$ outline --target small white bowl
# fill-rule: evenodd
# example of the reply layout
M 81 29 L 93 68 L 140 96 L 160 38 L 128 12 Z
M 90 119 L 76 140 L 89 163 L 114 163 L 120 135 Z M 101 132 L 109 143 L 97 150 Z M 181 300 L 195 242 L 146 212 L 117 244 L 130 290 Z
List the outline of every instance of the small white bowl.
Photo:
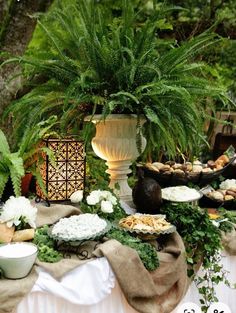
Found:
M 13 242 L 15 243 L 0 244 L 0 268 L 3 272 L 4 277 L 11 279 L 17 279 L 22 278 L 28 275 L 31 270 L 36 259 L 38 250 L 36 245 L 32 243 L 24 242 Z

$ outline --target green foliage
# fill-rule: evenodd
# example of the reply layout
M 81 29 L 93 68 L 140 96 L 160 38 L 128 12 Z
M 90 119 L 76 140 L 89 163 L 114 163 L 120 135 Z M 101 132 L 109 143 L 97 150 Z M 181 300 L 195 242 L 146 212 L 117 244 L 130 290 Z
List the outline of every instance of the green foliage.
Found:
M 19 153 L 20 152 L 12 153 L 11 154 L 10 149 L 6 138 L 2 130 L 0 128 L 0 197 L 1 197 L 4 190 L 6 184 L 9 178 L 11 179 L 13 186 L 15 195 L 20 197 L 21 191 L 21 179 L 24 175 L 25 172 L 24 169 L 23 161 Z
M 166 3 L 180 6 L 184 9 L 172 12 L 170 19 L 171 23 L 173 26 L 173 32 L 165 33 L 161 35 L 175 38 L 179 38 L 182 40 L 196 35 L 204 31 L 210 27 L 217 33 L 224 37 L 220 44 L 212 46 L 204 53 L 203 58 L 211 67 L 212 75 L 217 76 L 230 91 L 231 97 L 235 99 L 236 94 L 235 75 L 235 55 L 236 24 L 235 20 L 236 8 L 236 2 L 233 0 L 228 0 L 222 1 L 218 0 L 214 1 L 194 0 L 168 0 Z M 220 102 L 216 105 L 221 109 Z
M 223 281 L 226 285 L 230 285 L 227 279 L 227 272 L 225 271 L 220 263 L 221 258 L 220 253 L 222 248 L 221 241 L 221 232 L 212 222 L 209 218 L 208 213 L 196 206 L 186 203 L 182 203 L 177 205 L 171 204 L 165 205 L 162 210 L 166 216 L 168 221 L 175 225 L 185 244 L 186 250 L 186 259 L 189 267 L 188 272 L 189 276 L 193 278 L 195 265 L 202 263 L 203 270 L 203 274 L 195 277 L 195 282 L 201 296 L 202 311 L 206 312 L 212 302 L 218 301 L 215 294 L 214 286 Z
M 2 3 L 1 13 L 2 19 L 0 22 L 0 46 L 1 48 L 2 44 L 4 41 L 7 31 L 11 18 L 12 14 L 13 16 L 14 1 L 12 0 L 6 0 L 3 5 Z
M 236 222 L 236 215 L 229 211 L 227 211 L 223 208 L 219 208 L 218 211 L 221 217 L 224 221 L 222 222 L 220 222 L 219 227 L 220 230 L 226 233 L 228 233 L 234 230 Z
M 48 236 L 49 227 L 48 225 L 44 225 L 43 227 L 36 229 L 36 230 L 33 242 L 37 245 L 38 249 L 38 259 L 43 262 L 45 262 L 54 263 L 59 261 L 62 259 L 62 255 L 55 248 L 55 243 L 53 239 Z
M 26 172 L 30 172 L 37 178 L 42 190 L 46 193 L 45 187 L 42 183 L 39 172 L 39 166 L 42 159 L 42 153 L 47 154 L 51 162 L 54 162 L 55 157 L 50 149 L 43 147 L 39 145 L 40 141 L 46 136 L 55 135 L 57 134 L 51 130 L 57 122 L 56 116 L 52 116 L 45 121 L 37 123 L 33 128 L 32 125 L 26 125 L 21 139 L 17 143 L 15 148 L 14 146 L 14 152 L 11 152 L 7 139 L 5 135 L 0 128 L 0 197 L 1 197 L 7 182 L 10 177 L 13 185 L 14 192 L 17 197 L 21 195 L 21 179 L 25 174 Z
M 159 266 L 159 262 L 157 252 L 153 246 L 148 243 L 144 243 L 139 239 L 128 234 L 128 233 L 123 230 L 112 228 L 106 236 L 111 239 L 114 239 L 118 241 L 122 244 L 130 247 L 131 248 L 136 250 L 139 255 L 140 258 L 147 270 L 152 271 L 154 271 Z
M 92 190 L 100 189 L 102 190 L 106 190 L 108 189 L 109 177 L 106 171 L 107 168 L 105 164 L 105 161 L 97 157 L 91 150 L 87 149 L 88 150 L 89 150 L 86 154 L 86 192 L 88 193 Z
M 183 203 L 184 204 L 172 205 L 166 205 L 163 209 L 163 213 L 166 214 L 167 218 L 170 222 L 175 224 L 179 233 L 183 239 L 186 245 L 186 250 L 187 254 L 193 254 L 191 257 L 194 257 L 195 262 L 199 261 L 202 255 L 204 256 L 203 263 L 203 267 L 209 263 L 209 258 L 215 255 L 217 251 L 221 248 L 221 237 L 220 232 L 217 227 L 213 225 L 207 213 L 203 211 L 198 207 Z M 193 255 L 196 251 L 198 255 Z
M 102 218 L 107 220 L 111 222 L 118 221 L 122 218 L 126 217 L 127 215 L 123 208 L 121 206 L 116 196 L 114 195 L 112 190 L 108 188 L 104 190 L 111 192 L 110 193 L 117 199 L 117 204 L 113 205 L 113 212 L 111 213 L 106 213 L 102 212 L 101 207 L 101 201 L 94 205 L 88 205 L 86 201 L 82 201 L 80 204 L 80 209 L 81 209 L 83 213 L 87 213 L 96 214 Z
M 202 139 L 203 125 L 207 105 L 205 100 L 209 97 L 219 99 L 225 106 L 227 102 L 226 90 L 215 81 L 204 74 L 204 63 L 195 63 L 194 58 L 210 45 L 215 43 L 219 40 L 214 35 L 206 32 L 180 46 L 176 44 L 167 46 L 164 51 L 156 32 L 161 28 L 159 21 L 163 22 L 168 10 L 153 3 L 153 9 L 144 17 L 143 13 L 136 12 L 130 1 L 123 0 L 120 8 L 114 17 L 114 8 L 104 7 L 94 1 L 87 1 L 83 0 L 65 9 L 55 9 L 50 16 L 54 24 L 38 22 L 50 42 L 50 48 L 46 51 L 41 51 L 36 55 L 31 55 L 18 58 L 19 63 L 27 66 L 28 79 L 34 84 L 32 90 L 22 98 L 11 105 L 5 114 L 12 111 L 19 121 L 18 127 L 29 121 L 34 121 L 54 111 L 60 117 L 61 127 L 69 131 L 83 121 L 83 117 L 89 113 L 102 113 L 104 118 L 111 113 L 134 113 L 138 115 L 144 114 L 148 122 L 145 126 L 145 133 L 148 140 L 147 149 L 163 151 L 170 156 L 174 156 L 178 148 L 181 151 L 193 149 L 197 139 Z M 43 82 L 37 83 L 37 77 L 43 77 Z M 17 61 L 13 59 L 4 64 Z
M 122 218 L 126 217 L 127 215 L 121 206 L 119 204 L 116 206 L 114 206 L 114 212 L 109 214 L 107 213 L 101 213 L 100 215 L 102 218 L 107 219 L 107 220 L 112 222 L 114 221 L 118 221 Z

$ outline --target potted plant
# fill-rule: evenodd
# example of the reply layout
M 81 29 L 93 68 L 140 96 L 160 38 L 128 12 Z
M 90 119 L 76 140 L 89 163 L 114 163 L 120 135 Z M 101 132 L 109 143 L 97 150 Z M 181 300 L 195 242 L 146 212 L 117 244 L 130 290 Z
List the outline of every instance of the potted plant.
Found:
M 7 112 L 13 111 L 18 117 L 22 118 L 21 125 L 27 117 L 37 120 L 39 112 L 46 115 L 55 112 L 60 116 L 61 126 L 71 130 L 76 125 L 78 130 L 78 123 L 82 123 L 85 116 L 89 114 L 102 114 L 91 119 L 101 126 L 98 120 L 102 120 L 106 123 L 112 119 L 111 114 L 133 114 L 138 116 L 137 131 L 141 135 L 141 118 L 145 119 L 144 129 L 147 141 L 147 149 L 158 149 L 164 151 L 167 156 L 174 157 L 178 151 L 185 151 L 194 148 L 198 139 L 203 140 L 203 124 L 207 116 L 207 105 L 212 102 L 205 100 L 210 98 L 220 100 L 225 106 L 229 101 L 225 88 L 215 81 L 209 78 L 204 70 L 204 64 L 195 60 L 203 49 L 219 40 L 213 33 L 206 32 L 182 44 L 166 45 L 164 49 L 158 38 L 158 20 L 162 17 L 154 0 L 152 12 L 146 20 L 139 19 L 139 13 L 135 12 L 131 1 L 126 0 L 122 1 L 121 13 L 114 17 L 113 12 L 107 7 L 104 14 L 103 8 L 99 2 L 82 0 L 75 5 L 64 10 L 58 9 L 52 13 L 56 27 L 48 28 L 46 23 L 38 22 L 45 32 L 51 45 L 51 49 L 38 55 L 31 55 L 6 61 L 5 63 L 18 61 L 28 66 L 31 70 L 29 76 L 32 82 L 41 77 L 40 84 L 34 84 L 33 89 L 23 97 L 9 107 Z M 114 169 L 108 169 L 120 175 L 123 169 L 127 173 L 127 163 L 125 169 L 120 166 Z M 141 145 L 141 136 L 137 136 L 139 150 L 146 144 Z M 26 110 L 30 111 L 30 115 L 21 114 Z M 132 159 L 124 160 L 130 163 L 137 155 Z M 58 26 L 63 26 L 63 32 Z M 112 159 L 112 162 L 121 161 Z
M 10 195 L 21 196 L 23 193 L 27 193 L 27 189 L 23 183 L 27 183 L 29 188 L 29 180 L 33 175 L 44 192 L 45 190 L 38 168 L 38 162 L 40 162 L 40 154 L 45 152 L 53 163 L 54 156 L 51 150 L 46 147 L 40 147 L 40 141 L 45 137 L 56 133 L 50 129 L 56 124 L 57 118 L 53 116 L 48 119 L 37 124 L 33 127 L 27 126 L 21 141 L 17 144 L 17 148 L 12 153 L 9 144 L 5 135 L 0 128 L 0 198 L 3 202 L 8 199 Z

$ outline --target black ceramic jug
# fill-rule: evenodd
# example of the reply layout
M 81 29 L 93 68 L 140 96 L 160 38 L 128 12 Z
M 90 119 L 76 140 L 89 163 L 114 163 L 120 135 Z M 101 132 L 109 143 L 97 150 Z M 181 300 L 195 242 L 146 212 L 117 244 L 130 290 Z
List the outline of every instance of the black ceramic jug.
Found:
M 156 214 L 160 213 L 160 207 L 162 203 L 161 188 L 159 184 L 152 178 L 148 177 L 144 177 L 144 173 L 142 169 L 138 169 L 138 180 L 135 185 L 132 191 L 132 193 L 133 201 L 136 207 L 137 211 L 137 212 L 141 213 L 152 214 Z

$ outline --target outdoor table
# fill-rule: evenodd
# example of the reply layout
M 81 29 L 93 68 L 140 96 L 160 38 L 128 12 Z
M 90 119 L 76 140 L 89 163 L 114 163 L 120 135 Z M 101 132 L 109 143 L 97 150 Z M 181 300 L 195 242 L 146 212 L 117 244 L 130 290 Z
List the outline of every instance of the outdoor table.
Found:
M 115 313 L 133 313 L 137 311 L 128 304 L 121 290 L 113 272 L 106 258 L 99 258 L 78 267 L 64 276 L 61 282 L 56 281 L 46 272 L 41 270 L 38 279 L 30 293 L 21 301 L 14 313 L 69 313 L 106 313 L 110 312 Z M 227 304 L 231 309 L 236 307 L 236 291 L 222 284 L 216 287 L 217 296 L 220 302 Z M 230 256 L 223 252 L 222 263 L 225 269 L 229 271 L 229 280 L 236 283 L 236 256 Z M 177 313 L 177 309 L 182 303 L 189 302 L 193 302 L 199 305 L 199 295 L 196 287 L 193 282 L 189 288 L 187 293 L 177 308 L 171 312 Z
M 167 236 L 165 248 L 158 254 L 160 261 L 160 267 L 153 273 L 146 270 L 135 251 L 114 240 L 110 240 L 102 244 L 95 251 L 95 257 L 90 260 L 83 261 L 76 259 L 64 259 L 60 262 L 51 264 L 37 261 L 30 275 L 24 279 L 14 280 L 0 279 L 0 313 L 12 312 L 17 313 L 74 313 L 129 313 L 140 312 L 147 313 L 170 312 L 177 313 L 176 304 L 192 301 L 198 303 L 198 292 L 193 282 L 188 289 L 190 282 L 186 274 L 186 266 L 183 243 L 179 235 L 175 233 Z M 71 206 L 55 206 L 48 208 L 40 208 L 37 220 L 37 226 L 45 225 L 45 219 L 48 224 L 52 224 L 60 217 L 78 213 L 77 209 Z M 227 304 L 231 308 L 236 308 L 235 290 L 231 290 L 222 284 L 217 290 L 218 299 Z M 236 256 L 226 255 L 222 259 L 224 267 L 231 273 L 229 279 L 232 283 L 236 283 Z M 51 214 L 47 213 L 49 209 Z

